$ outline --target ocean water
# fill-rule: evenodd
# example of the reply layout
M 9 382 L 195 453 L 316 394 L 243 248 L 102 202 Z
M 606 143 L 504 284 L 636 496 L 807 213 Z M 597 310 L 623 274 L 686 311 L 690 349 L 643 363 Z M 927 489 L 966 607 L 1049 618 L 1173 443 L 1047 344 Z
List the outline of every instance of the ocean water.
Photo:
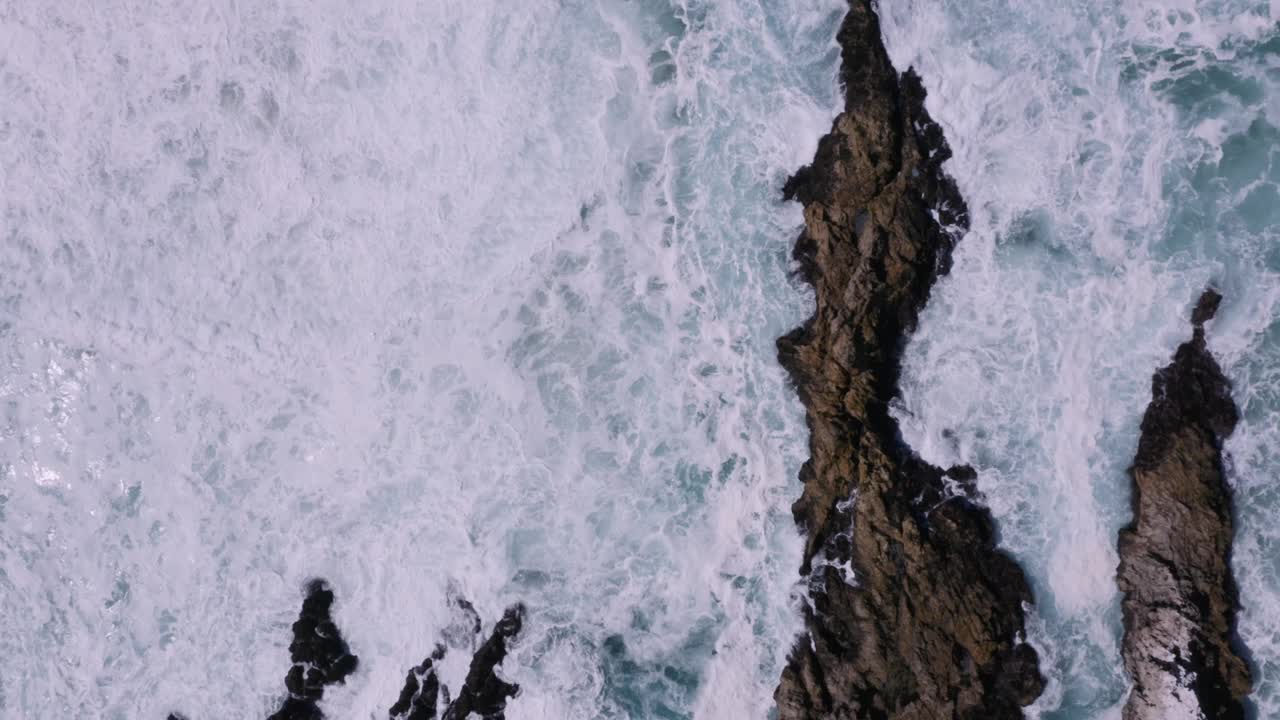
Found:
M 1129 520 L 1127 469 L 1136 447 L 1138 422 L 1150 398 L 1150 376 L 1190 334 L 1189 308 L 1208 283 L 1218 287 L 1227 299 L 1209 329 L 1210 345 L 1231 378 L 1244 419 L 1228 443 L 1229 479 L 1237 493 L 1238 535 L 1233 562 L 1242 590 L 1240 633 L 1258 666 L 1254 700 L 1259 718 L 1280 717 L 1280 537 L 1274 521 L 1280 502 L 1277 412 L 1280 407 L 1280 79 L 1280 9 L 1267 2 L 1207 0 L 1057 3 L 1032 0 L 904 0 L 881 3 L 888 45 L 895 64 L 917 66 L 930 93 L 928 108 L 946 131 L 957 156 L 949 165 L 973 211 L 973 229 L 958 247 L 954 271 L 938 286 L 906 353 L 903 390 L 896 409 L 908 442 L 936 463 L 972 462 L 1000 524 L 1002 541 L 1029 570 L 1039 600 L 1029 629 L 1051 683 L 1031 714 L 1054 719 L 1115 718 L 1129 688 L 1119 662 L 1116 531 Z
M 179 710 L 193 720 L 265 717 L 282 694 L 290 629 L 307 578 L 326 577 L 337 593 L 336 620 L 362 662 L 356 676 L 324 698 L 330 718 L 386 717 L 409 667 L 423 660 L 449 620 L 448 596 L 468 597 L 490 627 L 508 602 L 525 601 L 530 619 L 503 672 L 524 688 L 508 709 L 510 718 L 754 717 L 765 709 L 799 621 L 793 609 L 800 545 L 789 512 L 806 443 L 800 407 L 774 360 L 773 340 L 808 314 L 811 299 L 788 272 L 801 211 L 779 197 L 786 174 L 809 159 L 837 109 L 839 1 L 555 0 L 356 3 L 352 2 L 0 1 L 0 588 L 0 718 L 158 718 Z M 444 677 L 456 690 L 463 658 Z
M 525 601 L 531 616 L 503 672 L 524 688 L 508 709 L 510 718 L 762 718 L 794 633 L 799 544 L 789 512 L 806 446 L 801 411 L 774 360 L 773 339 L 810 313 L 811 298 L 789 273 L 800 208 L 778 198 L 786 174 L 808 160 L 839 106 L 835 36 L 844 0 L 531 0 L 527 2 L 41 2 L 0 0 L 0 658 L 0 718 L 156 718 L 180 710 L 193 720 L 265 716 L 280 697 L 291 625 L 307 578 L 325 576 L 337 592 L 336 618 L 362 663 L 357 675 L 325 696 L 331 718 L 384 717 L 404 678 L 449 624 L 448 597 L 466 596 L 490 626 L 508 602 Z M 1253 1 L 887 0 L 879 4 L 893 61 L 918 68 L 957 157 L 948 164 L 973 210 L 973 224 L 908 347 L 897 413 L 908 441 L 932 462 L 974 464 L 1008 547 L 1030 572 L 1039 601 L 1028 617 L 1051 686 L 1031 714 L 1057 720 L 1117 717 L 1128 686 L 1120 667 L 1115 533 L 1128 519 L 1126 476 L 1153 372 L 1189 334 L 1189 306 L 1208 282 L 1227 296 L 1209 332 L 1245 417 L 1227 447 L 1240 524 L 1234 560 L 1244 603 L 1240 630 L 1258 666 L 1257 717 L 1280 717 L 1280 426 L 1280 30 L 1280 8 Z M 460 656 L 444 672 L 450 686 L 465 672 Z

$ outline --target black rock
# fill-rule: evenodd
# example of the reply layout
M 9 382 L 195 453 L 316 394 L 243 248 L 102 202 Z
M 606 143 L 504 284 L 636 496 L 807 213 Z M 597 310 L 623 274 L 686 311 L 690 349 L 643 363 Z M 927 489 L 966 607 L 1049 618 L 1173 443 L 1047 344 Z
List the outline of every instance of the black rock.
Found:
M 524 610 L 523 604 L 516 604 L 506 610 L 502 619 L 497 623 L 491 636 L 477 651 L 474 655 L 462 689 L 443 715 L 444 720 L 465 720 L 472 712 L 487 720 L 503 720 L 507 700 L 516 695 L 519 690 L 518 685 L 504 681 L 496 675 L 496 669 L 505 659 L 508 649 L 508 643 L 522 630 Z
M 293 637 L 290 647 L 292 665 L 284 680 L 289 694 L 281 706 L 268 720 L 318 720 L 324 716 L 317 705 L 326 686 L 342 682 L 357 669 L 358 659 L 351 651 L 332 619 L 331 612 L 334 596 L 325 581 L 318 579 L 309 582 L 299 619 L 292 625 Z
M 518 603 L 508 608 L 490 636 L 474 653 L 463 686 L 454 700 L 450 701 L 448 688 L 441 684 L 438 675 L 439 662 L 449 652 L 444 644 L 438 644 L 431 654 L 418 666 L 410 670 L 398 700 L 389 711 L 390 720 L 435 720 L 440 704 L 445 706 L 442 716 L 446 720 L 464 720 L 474 713 L 487 720 L 502 720 L 507 700 L 518 693 L 519 687 L 498 677 L 496 670 L 506 657 L 508 644 L 522 629 L 524 608 Z M 451 648 L 467 647 L 481 629 L 479 616 L 472 605 L 464 599 L 455 596 L 450 601 L 461 616 L 444 629 L 443 633 Z
M 911 70 L 899 74 L 885 50 L 873 0 L 853 0 L 839 32 L 846 107 L 819 143 L 813 162 L 786 182 L 783 196 L 803 202 L 805 226 L 793 252 L 800 276 L 814 287 L 815 315 L 778 341 L 779 357 L 805 406 L 811 456 L 801 469 L 803 491 L 792 512 L 806 537 L 800 572 L 808 577 L 812 605 L 775 693 L 780 720 L 847 718 L 922 720 L 1007 720 L 1018 718 L 1044 687 L 1034 649 L 1025 643 L 1024 606 L 1032 601 L 1030 586 L 1015 560 L 999 549 L 995 525 L 981 498 L 974 470 L 961 466 L 945 470 L 923 461 L 905 443 L 889 407 L 898 392 L 902 350 L 937 279 L 949 271 L 952 251 L 968 223 L 968 207 L 942 165 L 951 154 L 941 127 L 928 116 L 922 80 Z M 853 582 L 834 566 L 821 557 L 853 565 Z
M 391 708 L 389 713 L 392 720 L 434 720 L 437 716 L 437 706 L 440 690 L 440 685 L 435 665 L 446 655 L 446 646 L 438 644 L 431 654 L 418 666 L 410 670 L 407 675 L 405 685 L 396 703 Z

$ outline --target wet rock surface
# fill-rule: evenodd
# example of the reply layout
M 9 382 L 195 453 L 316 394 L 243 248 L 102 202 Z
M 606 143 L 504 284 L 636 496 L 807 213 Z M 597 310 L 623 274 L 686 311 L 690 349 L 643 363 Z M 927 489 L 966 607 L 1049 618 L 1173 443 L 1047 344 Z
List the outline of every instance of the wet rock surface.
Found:
M 434 720 L 437 716 L 437 710 L 440 688 L 437 665 L 445 657 L 446 649 L 444 645 L 437 645 L 431 654 L 420 664 L 410 670 L 406 677 L 405 685 L 396 703 L 390 708 L 389 715 L 394 720 Z
M 293 637 L 290 646 L 291 666 L 285 677 L 286 695 L 279 708 L 269 716 L 267 720 L 321 720 L 324 716 L 319 705 L 326 686 L 344 682 L 358 667 L 358 657 L 352 654 L 345 640 L 333 620 L 331 612 L 335 597 L 327 583 L 321 579 L 313 579 L 306 586 L 304 601 L 298 619 L 292 626 Z M 187 720 L 187 716 L 176 712 L 168 715 L 167 720 Z
M 323 580 L 314 580 L 309 583 L 299 619 L 292 625 L 293 639 L 289 647 L 292 665 L 285 678 L 288 695 L 281 706 L 268 720 L 319 720 L 323 715 L 318 705 L 326 686 L 342 682 L 358 668 L 358 658 L 352 654 L 331 616 L 334 594 Z
M 1172 363 L 1153 375 L 1152 400 L 1143 417 L 1138 450 L 1131 470 L 1133 522 L 1120 532 L 1118 583 L 1123 594 L 1124 640 L 1121 654 L 1134 686 L 1123 712 L 1125 720 L 1149 720 L 1173 718 L 1237 719 L 1246 717 L 1243 701 L 1251 686 L 1250 672 L 1233 635 L 1239 596 L 1229 562 L 1234 531 L 1230 490 L 1223 473 L 1221 444 L 1238 422 L 1238 413 L 1230 394 L 1230 386 L 1206 345 L 1204 323 L 1213 317 L 1222 297 L 1211 289 L 1201 297 L 1193 313 L 1193 338 L 1178 348 Z
M 486 640 L 477 646 L 482 627 L 480 616 L 472 604 L 451 590 L 449 602 L 455 618 L 441 631 L 442 640 L 421 663 L 408 672 L 404 687 L 388 714 L 391 720 L 465 720 L 476 715 L 484 720 L 503 720 L 507 701 L 519 692 L 519 686 L 501 679 L 497 672 L 507 656 L 509 646 L 522 630 L 525 609 L 521 603 L 509 606 Z M 320 720 L 325 717 L 319 705 L 326 686 L 344 682 L 358 668 L 358 661 L 332 619 L 333 593 L 325 581 L 316 579 L 309 583 L 299 619 L 292 626 L 293 638 L 290 647 L 292 665 L 284 680 L 288 694 L 268 720 Z M 450 650 L 471 655 L 468 671 L 455 698 L 439 677 L 441 662 Z M 187 720 L 186 716 L 175 712 L 168 715 L 167 720 Z
M 780 718 L 1016 719 L 1044 688 L 1035 651 L 1020 640 L 1024 630 L 1023 605 L 1033 598 L 1019 565 L 997 548 L 993 522 L 977 494 L 971 468 L 940 469 L 921 460 L 903 443 L 888 404 L 898 391 L 901 350 L 936 279 L 948 271 L 951 251 L 968 222 L 967 207 L 941 166 L 951 154 L 942 132 L 924 108 L 925 91 L 913 71 L 898 75 L 883 48 L 878 20 L 869 0 L 854 0 L 839 33 L 846 109 L 821 141 L 813 164 L 796 173 L 783 192 L 804 204 L 805 228 L 793 251 L 803 277 L 815 287 L 816 311 L 811 320 L 778 341 L 780 360 L 789 371 L 806 408 L 811 456 L 800 472 L 805 489 L 792 510 L 806 537 L 801 573 L 808 577 L 812 602 L 806 613 L 806 631 L 794 648 L 775 694 Z
M 446 644 L 440 643 L 423 662 L 410 670 L 398 700 L 389 710 L 390 720 L 433 720 L 438 717 L 448 720 L 464 720 L 474 714 L 485 720 L 503 720 L 506 702 L 518 693 L 519 686 L 501 679 L 496 672 L 506 657 L 509 643 L 519 634 L 523 624 L 524 607 L 518 604 L 508 608 L 489 637 L 474 653 L 463 685 L 456 698 L 451 700 L 449 690 L 439 679 L 439 665 L 450 649 L 462 646 L 465 639 L 460 636 L 464 623 L 455 623 L 445 630 Z M 468 622 L 474 617 L 474 634 L 480 633 L 479 616 L 466 600 L 456 600 L 457 606 L 467 611 Z
M 502 619 L 497 622 L 491 635 L 474 655 L 462 688 L 455 699 L 443 714 L 444 720 L 464 720 L 475 713 L 485 720 L 503 720 L 506 701 L 519 691 L 519 687 L 500 678 L 494 670 L 504 661 L 508 650 L 508 643 L 518 635 L 522 628 L 524 609 L 522 605 L 515 605 L 506 610 Z

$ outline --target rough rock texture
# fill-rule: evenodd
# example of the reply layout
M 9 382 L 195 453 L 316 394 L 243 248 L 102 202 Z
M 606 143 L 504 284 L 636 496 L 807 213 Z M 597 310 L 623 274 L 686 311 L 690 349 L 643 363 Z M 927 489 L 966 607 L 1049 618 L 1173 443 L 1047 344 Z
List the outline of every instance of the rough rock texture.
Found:
M 1243 699 L 1252 687 L 1248 665 L 1234 647 L 1234 628 L 1238 599 L 1230 564 L 1233 524 L 1230 491 L 1222 470 L 1221 444 L 1239 419 L 1227 381 L 1205 344 L 1204 322 L 1213 317 L 1221 297 L 1211 289 L 1202 296 L 1193 314 L 1194 337 L 1179 347 L 1171 364 L 1154 374 L 1151 401 L 1141 423 L 1141 437 L 1131 474 L 1134 521 L 1120 533 L 1118 583 L 1123 594 L 1124 637 L 1122 655 L 1134 686 L 1124 710 L 1124 720 L 1163 720 L 1177 718 L 1244 719 Z
M 358 658 L 350 653 L 348 646 L 332 619 L 330 611 L 335 597 L 324 581 L 316 579 L 309 584 L 299 619 L 292 625 L 293 637 L 290 647 L 292 666 L 286 676 L 285 683 L 289 694 L 281 706 L 268 720 L 318 720 L 323 717 L 318 705 L 326 685 L 344 682 L 357 668 Z
M 431 654 L 419 665 L 411 669 L 407 675 L 405 685 L 397 701 L 390 709 L 389 714 L 392 720 L 434 720 L 437 716 L 437 709 L 440 686 L 436 665 L 445 657 L 446 649 L 444 645 L 438 644 Z
M 443 715 L 444 720 L 466 720 L 473 712 L 485 720 L 502 720 L 507 700 L 519 691 L 519 687 L 498 677 L 495 670 L 506 659 L 507 645 L 522 630 L 524 607 L 518 604 L 507 609 L 502 619 L 498 621 L 491 636 L 475 653 L 461 691 Z
M 847 107 L 820 143 L 814 163 L 791 178 L 783 192 L 804 204 L 805 228 L 794 249 L 804 277 L 816 288 L 816 313 L 806 324 L 779 340 L 779 357 L 792 376 L 807 411 L 811 457 L 800 472 L 805 489 L 792 511 L 807 536 L 801 572 L 809 576 L 812 606 L 806 614 L 806 633 L 796 644 L 775 695 L 782 720 L 804 718 L 1017 719 L 1043 688 L 1035 650 L 1021 642 L 1024 604 L 1033 599 L 1018 564 L 998 550 L 991 515 L 976 502 L 970 468 L 936 469 L 921 460 L 902 442 L 887 405 L 897 391 L 901 350 L 937 277 L 947 271 L 952 246 L 967 223 L 967 209 L 953 182 L 940 169 L 950 153 L 941 130 L 923 109 L 924 90 L 912 70 L 899 77 L 883 48 L 878 20 L 869 0 L 853 0 L 839 35 Z
M 299 619 L 292 625 L 293 639 L 290 645 L 291 667 L 286 676 L 285 683 L 288 693 L 278 710 L 269 716 L 268 720 L 322 720 L 324 716 L 319 707 L 325 686 L 342 682 L 358 668 L 358 658 L 352 654 L 330 615 L 335 596 L 324 580 L 314 579 L 308 583 Z M 186 716 L 175 712 L 168 715 L 167 720 L 186 720 Z
M 464 720 L 474 714 L 485 720 L 503 720 L 506 702 L 519 691 L 518 685 L 504 681 L 495 672 L 506 656 L 508 644 L 522 629 L 524 608 L 518 604 L 508 608 L 487 641 L 474 654 L 467 675 L 456 699 L 450 701 L 448 689 L 440 683 L 437 670 L 447 651 L 445 644 L 438 644 L 429 657 L 408 673 L 405 685 L 396 704 L 389 710 L 390 720 L 432 720 L 436 718 L 442 694 L 445 707 L 442 716 L 445 720 Z M 468 601 L 457 599 L 455 604 L 467 612 L 467 624 L 474 618 L 474 633 L 480 633 L 479 616 Z M 461 644 L 458 634 L 464 623 L 455 623 L 445 630 L 446 639 L 453 648 Z
M 484 720 L 503 720 L 507 701 L 518 693 L 519 686 L 501 679 L 496 671 L 507 655 L 508 645 L 523 628 L 524 606 L 519 603 L 508 608 L 488 639 L 477 648 L 481 626 L 480 617 L 471 603 L 451 591 L 449 602 L 455 612 L 454 620 L 440 632 L 445 642 L 438 644 L 421 664 L 411 669 L 397 701 L 389 710 L 390 720 L 466 720 L 474 715 Z M 310 581 L 299 619 L 292 626 L 294 637 L 290 647 L 292 666 L 286 677 L 287 696 L 280 707 L 268 720 L 323 720 L 319 705 L 325 686 L 344 682 L 357 668 L 358 658 L 352 654 L 330 615 L 335 596 L 322 579 Z M 451 700 L 449 690 L 439 679 L 438 669 L 449 648 L 460 649 L 473 655 L 467 675 L 456 698 Z M 185 715 L 169 713 L 167 720 L 186 720 Z

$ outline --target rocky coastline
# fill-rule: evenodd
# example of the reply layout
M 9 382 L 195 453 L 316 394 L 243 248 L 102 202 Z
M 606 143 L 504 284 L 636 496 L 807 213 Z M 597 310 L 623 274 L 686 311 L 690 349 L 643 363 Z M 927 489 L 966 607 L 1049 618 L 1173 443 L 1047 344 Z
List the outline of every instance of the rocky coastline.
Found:
M 1222 443 L 1240 419 L 1227 380 L 1207 347 L 1204 324 L 1214 316 L 1222 296 L 1212 289 L 1203 294 L 1192 313 L 1193 337 L 1178 348 L 1171 364 L 1154 373 L 1151 402 L 1144 414 L 1136 457 L 1131 468 L 1133 522 L 1120 532 L 1118 582 L 1123 598 L 1124 637 L 1121 656 L 1134 685 L 1123 711 L 1124 720 L 1163 720 L 1186 717 L 1208 720 L 1242 720 L 1246 715 L 1244 701 L 1251 687 L 1250 671 L 1234 633 L 1239 594 L 1229 565 L 1234 531 L 1230 490 L 1223 473 Z
M 897 394 L 901 351 L 937 278 L 948 271 L 951 251 L 969 222 L 966 204 L 941 165 L 951 155 L 942 131 L 924 109 L 925 91 L 913 70 L 898 74 L 885 51 L 871 0 L 853 0 L 839 33 L 846 107 L 819 145 L 814 161 L 787 182 L 784 195 L 804 204 L 805 227 L 793 250 L 802 275 L 814 287 L 817 309 L 807 322 L 778 341 L 779 356 L 806 407 L 811 456 L 800 471 L 804 489 L 792 512 L 806 537 L 801 572 L 808 579 L 811 602 L 805 613 L 805 631 L 794 647 L 775 694 L 780 720 L 819 718 L 1018 719 L 1044 688 L 1035 650 L 1024 642 L 1024 605 L 1033 601 L 1030 587 L 1016 561 L 998 549 L 993 521 L 974 488 L 975 473 L 967 467 L 941 469 L 922 461 L 903 442 L 888 403 Z

